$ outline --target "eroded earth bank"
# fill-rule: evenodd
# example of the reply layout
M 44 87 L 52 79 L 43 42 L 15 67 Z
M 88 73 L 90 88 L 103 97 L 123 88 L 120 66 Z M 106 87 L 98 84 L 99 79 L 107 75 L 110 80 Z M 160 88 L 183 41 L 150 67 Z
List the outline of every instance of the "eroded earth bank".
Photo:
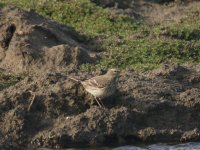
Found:
M 114 96 L 104 100 L 105 109 L 99 108 L 95 103 L 91 105 L 92 96 L 85 92 L 83 88 L 79 83 L 69 80 L 68 76 L 77 76 L 84 79 L 104 72 L 94 72 L 89 75 L 78 70 L 79 65 L 86 63 L 91 63 L 96 61 L 100 57 L 86 44 L 87 40 L 82 36 L 71 28 L 46 19 L 36 14 L 32 11 L 26 11 L 11 7 L 0 9 L 0 66 L 2 71 L 18 73 L 25 73 L 25 78 L 13 86 L 1 91 L 0 96 L 0 145 L 5 148 L 35 147 L 61 148 L 83 146 L 98 146 L 114 144 L 124 144 L 138 142 L 183 142 L 200 140 L 200 124 L 199 120 L 200 116 L 200 66 L 184 65 L 180 66 L 176 65 L 167 65 L 152 71 L 144 73 L 138 73 L 132 70 L 123 70 L 118 86 L 118 91 Z

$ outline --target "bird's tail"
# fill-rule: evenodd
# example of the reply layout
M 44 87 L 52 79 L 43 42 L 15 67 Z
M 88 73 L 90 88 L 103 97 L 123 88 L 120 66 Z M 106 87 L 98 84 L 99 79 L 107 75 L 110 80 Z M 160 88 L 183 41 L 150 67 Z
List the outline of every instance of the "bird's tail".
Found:
M 82 81 L 69 76 L 68 78 L 72 80 L 77 82 L 81 82 Z

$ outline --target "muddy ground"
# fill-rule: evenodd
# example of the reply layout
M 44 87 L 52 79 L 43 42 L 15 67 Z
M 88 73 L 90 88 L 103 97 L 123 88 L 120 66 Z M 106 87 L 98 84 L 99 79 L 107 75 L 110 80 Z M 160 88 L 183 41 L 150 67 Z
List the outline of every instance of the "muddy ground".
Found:
M 83 79 L 92 76 L 103 73 L 101 72 L 94 72 L 88 76 L 88 75 L 77 70 L 80 64 L 87 63 L 92 63 L 99 59 L 99 55 L 93 50 L 91 45 L 87 44 L 87 38 L 82 36 L 71 28 L 59 24 L 44 18 L 36 14 L 32 11 L 25 11 L 11 7 L 0 10 L 0 68 L 6 72 L 23 73 L 27 76 L 15 85 L 0 92 L 0 146 L 9 149 L 20 149 L 23 147 L 41 147 L 58 148 L 92 146 L 133 144 L 136 142 L 178 142 L 195 141 L 200 140 L 200 124 L 199 120 L 200 104 L 200 65 L 167 65 L 152 71 L 144 73 L 138 73 L 133 70 L 123 70 L 118 86 L 118 91 L 114 96 L 104 100 L 105 109 L 99 108 L 95 103 L 91 104 L 93 97 L 87 93 L 79 83 L 69 80 L 69 76 L 78 76 Z

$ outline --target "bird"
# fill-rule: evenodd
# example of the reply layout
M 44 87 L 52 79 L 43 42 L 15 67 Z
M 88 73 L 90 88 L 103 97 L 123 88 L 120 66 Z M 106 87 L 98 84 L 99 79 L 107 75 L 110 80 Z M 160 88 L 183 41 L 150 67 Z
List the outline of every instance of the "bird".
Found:
M 71 79 L 80 82 L 83 86 L 86 91 L 92 95 L 93 95 L 96 101 L 100 108 L 103 107 L 105 107 L 102 101 L 102 99 L 103 99 L 112 95 L 115 93 L 119 76 L 119 70 L 115 68 L 111 69 L 109 69 L 106 74 L 93 77 L 89 79 L 82 81 L 76 79 L 72 77 L 68 77 Z

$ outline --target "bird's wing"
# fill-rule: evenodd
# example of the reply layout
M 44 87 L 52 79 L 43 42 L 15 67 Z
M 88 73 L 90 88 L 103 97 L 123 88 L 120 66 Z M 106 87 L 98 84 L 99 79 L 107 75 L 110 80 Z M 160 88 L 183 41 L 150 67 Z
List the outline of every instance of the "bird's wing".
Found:
M 99 76 L 98 77 L 94 77 L 90 79 L 83 81 L 85 85 L 93 87 L 101 88 L 105 88 L 107 86 L 108 82 L 104 81 L 107 80 L 103 78 L 105 77 Z

